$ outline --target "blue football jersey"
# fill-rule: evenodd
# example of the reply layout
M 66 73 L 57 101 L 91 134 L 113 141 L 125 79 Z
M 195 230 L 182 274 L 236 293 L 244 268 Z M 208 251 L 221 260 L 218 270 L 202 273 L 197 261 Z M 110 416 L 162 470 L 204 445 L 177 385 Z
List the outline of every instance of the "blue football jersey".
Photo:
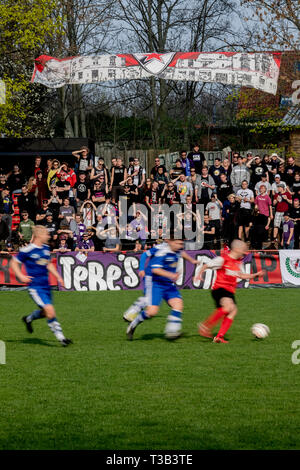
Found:
M 150 260 L 148 265 L 147 270 L 151 270 L 152 278 L 154 282 L 165 284 L 173 284 L 173 281 L 172 281 L 166 277 L 155 275 L 152 270 L 156 268 L 161 268 L 169 272 L 174 273 L 177 271 L 177 265 L 181 255 L 181 253 L 172 251 L 168 244 L 166 243 L 158 246 L 156 252 L 152 256 Z
M 140 270 L 144 270 L 145 271 L 145 275 L 150 276 L 152 276 L 151 261 L 153 257 L 154 257 L 158 250 L 161 250 L 162 247 L 168 245 L 167 243 L 162 243 L 162 244 L 155 246 L 143 253 L 142 257 L 141 258 Z M 148 260 L 148 262 L 146 267 L 145 269 L 145 265 Z
M 32 243 L 27 246 L 21 249 L 16 256 L 17 262 L 24 263 L 27 273 L 27 275 L 33 277 L 29 285 L 37 287 L 49 287 L 48 277 L 49 273 L 47 267 L 50 261 L 50 253 L 48 245 L 44 245 L 40 247 Z

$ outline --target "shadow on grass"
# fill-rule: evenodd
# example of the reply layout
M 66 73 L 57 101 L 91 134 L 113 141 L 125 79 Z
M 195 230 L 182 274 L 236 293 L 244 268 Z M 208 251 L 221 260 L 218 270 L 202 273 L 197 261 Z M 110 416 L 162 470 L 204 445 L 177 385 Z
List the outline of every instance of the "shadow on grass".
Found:
M 160 339 L 164 341 L 171 342 L 175 342 L 183 340 L 185 340 L 193 338 L 200 338 L 198 334 L 191 334 L 185 333 L 183 332 L 178 338 L 170 339 L 166 338 L 164 334 L 163 333 L 159 333 L 145 334 L 139 338 L 135 338 L 135 339 L 140 340 L 146 340 L 144 341 L 151 340 Z
M 145 334 L 139 338 L 137 338 L 135 339 L 147 341 L 148 340 L 161 339 L 165 340 L 164 334 L 160 333 L 155 333 L 151 334 Z
M 6 343 L 20 343 L 32 345 L 46 346 L 49 347 L 56 347 L 58 344 L 55 343 L 51 344 L 48 342 L 38 338 L 23 338 L 25 339 L 15 340 L 6 340 Z

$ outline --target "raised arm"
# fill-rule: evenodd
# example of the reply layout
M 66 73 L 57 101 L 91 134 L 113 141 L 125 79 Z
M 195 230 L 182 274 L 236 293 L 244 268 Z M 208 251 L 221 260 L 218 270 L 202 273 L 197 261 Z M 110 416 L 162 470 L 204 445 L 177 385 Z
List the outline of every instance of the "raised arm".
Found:
M 256 157 L 254 157 L 246 163 L 246 166 L 247 168 L 251 168 L 251 166 Z
M 203 272 L 204 272 L 208 269 L 220 269 L 223 265 L 225 260 L 221 257 L 216 257 L 211 260 L 201 268 L 198 275 L 196 279 L 201 281 Z M 234 277 L 241 278 L 239 279 L 245 280 L 249 280 L 255 278 L 255 277 L 264 275 L 267 272 L 264 270 L 262 270 L 256 273 L 250 274 L 249 274 L 241 272 L 242 271 L 236 272 L 232 271 L 231 274 Z
M 111 190 L 113 185 L 114 179 L 114 170 L 115 170 L 113 166 L 111 174 L 110 186 L 110 190 Z
M 182 258 L 188 261 L 192 264 L 197 265 L 195 264 L 200 264 L 201 262 L 200 260 L 196 261 L 198 260 L 194 259 L 188 255 L 184 250 L 182 253 L 181 251 L 181 254 Z
M 76 157 L 78 160 L 80 157 L 80 155 L 83 151 L 83 149 L 79 150 L 77 150 L 72 152 L 72 155 Z

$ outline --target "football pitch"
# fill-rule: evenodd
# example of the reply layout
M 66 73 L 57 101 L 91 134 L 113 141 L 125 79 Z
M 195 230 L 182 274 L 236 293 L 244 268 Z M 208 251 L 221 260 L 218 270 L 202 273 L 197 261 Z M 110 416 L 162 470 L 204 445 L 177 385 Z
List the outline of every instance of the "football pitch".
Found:
M 184 335 L 176 341 L 165 341 L 163 334 L 168 308 L 165 304 L 157 317 L 138 326 L 132 342 L 128 341 L 125 334 L 127 325 L 122 318 L 122 313 L 140 293 L 135 291 L 67 293 L 54 292 L 54 304 L 65 335 L 73 340 L 74 344 L 66 348 L 60 346 L 44 320 L 34 321 L 34 334 L 28 334 L 20 318 L 36 308 L 26 292 L 1 292 L 0 315 L 0 339 L 6 344 L 6 364 L 0 365 L 0 449 L 80 449 L 131 450 L 266 449 L 300 449 L 300 364 L 292 364 L 292 354 L 300 358 L 292 347 L 293 342 L 300 339 L 300 289 L 240 289 L 237 294 L 239 313 L 227 334 L 228 344 L 216 344 L 199 336 L 196 325 L 215 308 L 209 291 L 182 291 L 185 305 L 183 320 Z M 266 323 L 272 332 L 265 340 L 257 340 L 251 336 L 250 327 L 257 322 Z

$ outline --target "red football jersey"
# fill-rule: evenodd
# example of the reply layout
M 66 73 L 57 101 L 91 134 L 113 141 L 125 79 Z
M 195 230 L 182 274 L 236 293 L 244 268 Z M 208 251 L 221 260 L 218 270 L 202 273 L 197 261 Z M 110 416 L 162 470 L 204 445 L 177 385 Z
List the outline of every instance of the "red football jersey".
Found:
M 237 281 L 237 277 L 232 275 L 233 271 L 237 273 L 241 271 L 242 267 L 242 261 L 239 259 L 234 259 L 229 256 L 226 252 L 222 257 L 224 261 L 223 266 L 217 270 L 217 276 L 215 281 L 212 287 L 213 290 L 221 288 L 225 289 L 230 292 L 234 293 L 236 289 Z

